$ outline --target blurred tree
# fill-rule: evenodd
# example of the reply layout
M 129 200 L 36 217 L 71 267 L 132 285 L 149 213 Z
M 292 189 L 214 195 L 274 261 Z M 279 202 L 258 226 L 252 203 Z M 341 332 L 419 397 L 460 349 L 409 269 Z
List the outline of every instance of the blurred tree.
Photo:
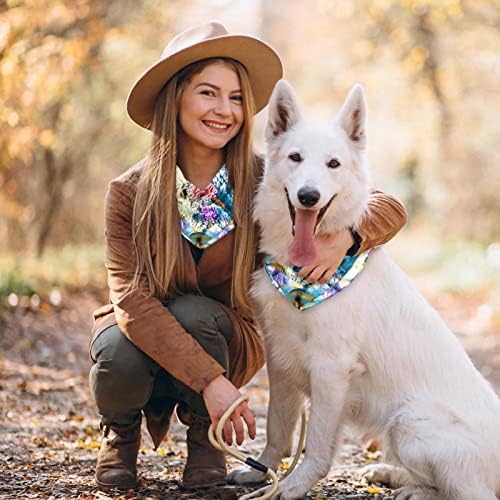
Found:
M 366 10 L 371 21 L 367 26 L 367 38 L 372 40 L 375 46 L 380 46 L 386 43 L 392 44 L 411 80 L 413 86 L 422 85 L 429 91 L 436 104 L 439 136 L 437 142 L 439 148 L 436 164 L 441 165 L 446 164 L 453 121 L 451 107 L 446 95 L 445 68 L 444 56 L 440 50 L 440 41 L 439 33 L 450 28 L 451 23 L 456 30 L 460 29 L 459 24 L 463 17 L 462 0 L 453 0 L 444 2 L 435 0 L 385 0 L 371 3 Z M 420 207 L 415 205 L 416 200 L 423 199 L 419 190 L 423 186 L 418 183 L 418 156 L 412 155 L 403 164 L 402 174 L 409 181 L 408 200 L 412 207 L 411 214 L 418 213 Z M 440 181 L 444 181 L 449 170 L 443 169 Z
M 278 50 L 284 61 L 285 75 L 293 84 L 310 113 L 317 118 L 330 118 L 349 88 L 355 81 L 363 81 L 370 107 L 370 155 L 375 179 L 385 188 L 403 196 L 415 215 L 424 214 L 427 226 L 435 224 L 441 232 L 487 240 L 500 234 L 500 201 L 496 187 L 500 182 L 498 141 L 500 134 L 496 112 L 498 105 L 500 34 L 500 0 L 318 0 L 298 2 L 260 0 L 255 6 L 255 19 L 248 19 L 248 32 L 255 31 Z M 30 248 L 40 254 L 48 244 L 59 246 L 67 242 L 102 241 L 103 197 L 107 181 L 136 161 L 146 152 L 150 135 L 127 120 L 124 102 L 128 91 L 137 75 L 158 58 L 165 43 L 178 31 L 207 18 L 232 11 L 244 3 L 215 0 L 123 0 L 114 3 L 101 0 L 0 0 L 0 251 Z M 229 28 L 244 26 L 242 19 L 223 18 Z
M 310 3 L 261 0 L 260 30 L 278 49 L 284 61 L 285 76 L 292 81 L 306 106 L 319 118 L 328 118 L 354 81 L 364 82 L 370 109 L 370 155 L 375 165 L 373 170 L 389 189 L 397 191 L 412 208 L 414 217 L 424 216 L 427 227 L 434 225 L 443 235 L 472 238 L 487 241 L 500 235 L 500 219 L 495 215 L 500 209 L 500 198 L 493 186 L 500 184 L 500 169 L 494 167 L 500 159 L 497 143 L 500 133 L 494 110 L 498 101 L 500 37 L 500 0 L 357 0 L 350 2 L 331 0 L 316 0 Z
M 27 226 L 36 233 L 32 241 L 39 256 L 46 246 L 54 218 L 61 205 L 63 190 L 74 169 L 81 164 L 75 161 L 72 145 L 58 139 L 65 120 L 72 112 L 70 101 L 75 88 L 90 78 L 90 72 L 97 62 L 100 46 L 106 33 L 106 3 L 93 0 L 65 1 L 41 0 L 7 1 L 9 8 L 2 13 L 0 68 L 0 118 L 3 130 L 0 140 L 0 182 L 3 188 L 1 201 L 8 221 L 6 237 L 10 241 L 16 239 L 22 244 L 26 243 L 25 238 L 20 238 L 20 227 Z
M 116 161 L 137 141 L 129 136 L 135 134 L 141 140 L 137 127 L 130 126 L 123 135 L 126 118 L 124 99 L 132 79 L 155 58 L 148 57 L 148 47 L 158 58 L 163 44 L 173 32 L 180 8 L 190 5 L 188 1 L 161 2 L 156 0 L 123 0 L 119 2 L 106 2 L 102 0 L 11 0 L 4 3 L 0 16 L 0 166 L 0 249 L 7 250 L 29 249 L 41 256 L 49 241 L 58 244 L 71 241 L 94 240 L 102 228 L 100 211 L 98 222 L 87 214 L 95 204 L 96 190 L 99 208 L 107 181 L 114 173 L 106 174 L 105 162 Z M 122 170 L 127 166 L 123 159 Z
M 470 163 L 475 162 L 474 178 L 481 177 L 480 171 L 487 171 L 487 165 L 483 154 L 481 159 L 482 163 L 478 164 L 478 154 L 468 137 L 463 135 L 464 111 L 465 98 L 473 92 L 488 95 L 488 79 L 481 81 L 482 71 L 477 71 L 478 61 L 486 49 L 499 50 L 500 1 L 496 0 L 377 0 L 358 2 L 358 15 L 368 14 L 365 36 L 374 44 L 374 57 L 388 43 L 397 54 L 410 80 L 415 95 L 431 97 L 435 105 L 436 129 L 434 160 L 430 166 L 423 165 L 423 160 L 409 151 L 409 156 L 402 166 L 402 174 L 406 175 L 408 165 L 412 165 L 413 189 L 409 194 L 412 201 L 425 199 L 435 213 L 435 222 L 441 225 L 448 225 L 448 232 L 486 240 L 500 233 L 500 224 L 494 213 L 484 209 L 496 204 L 496 210 L 500 209 L 500 200 L 493 201 L 489 188 L 471 189 Z M 479 211 L 483 215 L 483 224 L 474 223 Z M 500 181 L 497 173 L 489 182 Z M 451 220 L 458 223 L 449 225 Z M 475 134 L 483 132 L 475 129 Z

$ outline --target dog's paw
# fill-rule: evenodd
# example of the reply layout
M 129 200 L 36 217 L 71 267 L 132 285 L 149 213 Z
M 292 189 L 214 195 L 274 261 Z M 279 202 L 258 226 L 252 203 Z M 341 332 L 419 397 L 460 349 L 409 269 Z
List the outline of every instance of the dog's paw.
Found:
M 287 478 L 280 482 L 278 492 L 271 498 L 274 500 L 299 500 L 305 498 L 309 488 L 305 488 L 304 485 L 299 485 L 293 482 L 287 480 Z
M 399 489 L 395 491 L 395 500 L 439 500 L 443 497 L 438 496 L 434 491 L 429 489 L 425 489 L 413 486 L 407 486 Z
M 228 482 L 231 484 L 244 485 L 248 485 L 261 484 L 265 482 L 267 477 L 266 474 L 255 470 L 248 467 L 243 467 L 234 470 L 229 473 L 228 478 Z
M 370 483 L 380 483 L 384 484 L 389 485 L 393 483 L 393 476 L 395 469 L 393 466 L 386 464 L 380 463 L 375 464 L 370 464 L 361 468 L 357 472 L 359 476 L 365 479 Z

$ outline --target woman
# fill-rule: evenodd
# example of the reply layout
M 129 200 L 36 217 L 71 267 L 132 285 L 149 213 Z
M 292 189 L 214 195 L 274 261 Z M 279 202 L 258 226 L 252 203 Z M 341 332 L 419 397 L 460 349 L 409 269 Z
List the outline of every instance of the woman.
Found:
M 256 38 L 228 34 L 221 24 L 213 22 L 184 31 L 168 44 L 160 61 L 147 70 L 135 84 L 128 98 L 128 111 L 134 122 L 154 132 L 149 156 L 110 183 L 106 197 L 106 263 L 111 303 L 96 311 L 91 353 L 94 363 L 90 375 L 90 383 L 105 433 L 96 466 L 96 481 L 100 488 L 131 488 L 137 484 L 136 462 L 139 448 L 142 412 L 156 448 L 167 431 L 171 414 L 176 405 L 178 418 L 187 425 L 188 458 L 183 474 L 183 487 L 196 488 L 225 484 L 226 468 L 223 454 L 211 447 L 206 436 L 211 421 L 215 425 L 229 405 L 240 395 L 238 388 L 248 382 L 264 362 L 261 340 L 253 319 L 248 294 L 250 275 L 257 264 L 257 233 L 251 219 L 252 202 L 262 164 L 251 150 L 251 117 L 265 106 L 275 83 L 283 74 L 280 59 L 271 48 Z M 329 279 L 348 250 L 353 253 L 388 241 L 406 221 L 405 209 L 393 198 L 375 191 L 370 200 L 370 214 L 357 232 L 346 230 L 329 241 L 319 242 L 319 260 L 301 272 L 311 279 Z M 234 431 L 238 445 L 243 442 L 245 425 L 251 438 L 255 437 L 255 419 L 245 401 L 234 410 L 224 430 L 224 439 L 231 445 Z

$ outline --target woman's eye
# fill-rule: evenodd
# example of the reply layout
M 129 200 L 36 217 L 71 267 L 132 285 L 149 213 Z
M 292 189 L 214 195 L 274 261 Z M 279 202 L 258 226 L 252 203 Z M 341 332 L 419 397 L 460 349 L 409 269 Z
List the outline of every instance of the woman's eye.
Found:
M 300 154 L 298 153 L 293 153 L 289 155 L 289 159 L 290 159 L 295 162 L 301 162 L 302 160 L 302 158 Z
M 243 101 L 243 97 L 240 95 L 236 95 L 238 96 L 233 96 L 231 99 L 239 103 L 242 103 Z
M 213 96 L 214 96 L 214 92 L 210 90 L 202 90 L 201 93 L 202 95 Z
M 336 159 L 331 159 L 327 164 L 329 168 L 338 168 L 340 166 L 340 162 Z

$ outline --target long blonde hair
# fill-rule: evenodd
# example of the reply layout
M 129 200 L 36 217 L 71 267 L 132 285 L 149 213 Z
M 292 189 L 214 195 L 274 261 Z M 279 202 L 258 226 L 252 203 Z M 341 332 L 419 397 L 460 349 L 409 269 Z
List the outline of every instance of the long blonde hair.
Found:
M 252 207 L 256 181 L 256 168 L 255 159 L 251 146 L 251 125 L 255 107 L 252 91 L 246 70 L 239 62 L 224 58 L 201 60 L 184 68 L 171 78 L 158 97 L 151 128 L 153 135 L 151 147 L 138 183 L 133 212 L 133 239 L 136 256 L 136 270 L 132 287 L 162 300 L 183 293 L 189 286 L 187 275 L 187 259 L 193 258 L 186 251 L 182 239 L 176 195 L 177 125 L 179 99 L 185 84 L 207 66 L 216 62 L 231 66 L 239 77 L 243 99 L 244 120 L 240 131 L 225 147 L 226 163 L 229 173 L 229 180 L 234 192 L 233 216 L 235 223 L 235 239 L 231 293 L 231 305 L 236 308 L 244 315 L 251 315 L 251 308 L 248 296 L 250 277 L 255 265 L 257 237 L 252 219 Z M 146 291 L 141 285 L 145 277 L 148 286 Z

